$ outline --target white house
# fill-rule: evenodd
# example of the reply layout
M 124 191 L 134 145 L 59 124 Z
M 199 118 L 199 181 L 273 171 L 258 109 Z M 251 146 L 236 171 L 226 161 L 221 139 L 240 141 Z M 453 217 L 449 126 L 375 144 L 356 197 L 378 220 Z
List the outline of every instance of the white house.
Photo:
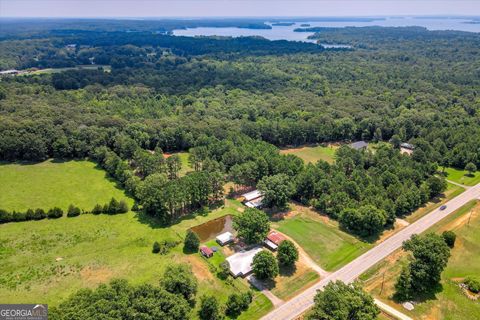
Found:
M 254 256 L 262 250 L 261 246 L 253 249 L 247 251 L 239 252 L 227 258 L 226 261 L 228 261 L 230 268 L 230 272 L 235 279 L 237 276 L 244 277 L 252 272 L 252 264 Z

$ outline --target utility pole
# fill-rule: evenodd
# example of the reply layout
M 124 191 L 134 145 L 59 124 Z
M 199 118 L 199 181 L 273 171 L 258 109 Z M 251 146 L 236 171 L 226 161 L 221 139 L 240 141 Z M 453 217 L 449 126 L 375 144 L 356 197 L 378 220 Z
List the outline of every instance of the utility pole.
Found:
M 384 283 L 386 270 L 384 270 L 382 278 L 382 281 L 381 290 L 379 295 L 381 296 L 384 288 Z
M 470 211 L 469 216 L 467 223 L 467 227 L 468 225 L 469 227 L 471 218 L 473 211 L 473 207 Z

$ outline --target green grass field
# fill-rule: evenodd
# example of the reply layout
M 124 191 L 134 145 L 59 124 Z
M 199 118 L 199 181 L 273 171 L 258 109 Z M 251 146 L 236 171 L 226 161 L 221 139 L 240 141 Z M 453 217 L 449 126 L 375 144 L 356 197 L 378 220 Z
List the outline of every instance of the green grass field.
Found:
M 292 276 L 284 277 L 277 277 L 282 278 L 271 291 L 274 295 L 283 300 L 289 300 L 315 283 L 321 278 L 314 270 L 309 269 L 307 270 L 303 270 Z
M 316 213 L 302 213 L 290 218 L 285 219 L 275 223 L 273 227 L 284 233 L 294 239 L 307 253 L 311 258 L 323 268 L 328 271 L 332 271 L 337 269 L 351 261 L 369 249 L 372 245 L 361 241 L 339 229 L 338 224 L 334 221 L 323 221 L 320 217 L 316 218 Z
M 106 72 L 111 72 L 111 66 L 109 65 L 80 65 L 75 67 L 55 68 L 49 68 L 32 71 L 25 73 L 26 75 L 47 74 L 58 73 L 71 70 L 97 70 L 101 67 Z
M 307 163 L 315 163 L 320 160 L 323 160 L 333 164 L 334 160 L 335 151 L 339 148 L 336 146 L 330 146 L 326 147 L 318 146 L 312 147 L 306 146 L 304 147 L 284 149 L 280 150 L 280 154 L 293 154 L 301 158 Z
M 225 208 L 218 209 L 205 216 L 199 216 L 189 219 L 167 228 L 163 228 L 138 217 L 132 212 L 116 216 L 102 215 L 96 216 L 88 214 L 73 218 L 12 223 L 0 225 L 0 257 L 2 261 L 0 268 L 0 301 L 7 303 L 21 303 L 36 302 L 47 303 L 54 306 L 79 289 L 85 287 L 94 287 L 113 278 L 124 278 L 135 284 L 148 283 L 157 284 L 166 266 L 173 262 L 190 264 L 199 282 L 198 298 L 203 294 L 214 294 L 224 303 L 229 293 L 248 290 L 248 286 L 239 279 L 230 284 L 221 281 L 210 273 L 208 266 L 202 262 L 202 257 L 197 253 L 189 255 L 183 254 L 183 245 L 179 244 L 168 255 L 151 254 L 151 248 L 154 241 L 169 240 L 182 240 L 187 229 L 211 219 L 236 212 L 239 204 L 235 202 L 228 202 Z M 270 301 L 258 293 L 252 308 L 267 311 L 271 308 Z M 252 318 L 254 312 L 248 311 Z
M 446 230 L 453 230 L 457 235 L 457 239 L 447 266 L 442 275 L 442 291 L 435 294 L 434 298 L 415 305 L 415 309 L 411 313 L 393 302 L 390 298 L 394 291 L 393 287 L 402 265 L 406 264 L 406 255 L 397 251 L 395 259 L 388 259 L 378 264 L 365 273 L 361 278 L 365 283 L 367 288 L 373 295 L 415 319 L 438 319 L 461 320 L 471 320 L 478 319 L 477 315 L 480 314 L 480 303 L 472 301 L 464 296 L 456 281 L 471 275 L 480 275 L 480 202 L 472 201 L 455 212 L 427 231 L 440 233 Z M 385 272 L 385 280 L 384 291 L 380 295 L 382 278 Z M 468 224 L 468 218 L 472 213 L 470 224 Z
M 80 288 L 91 288 L 115 278 L 124 278 L 134 284 L 149 283 L 157 285 L 166 266 L 173 262 L 190 264 L 199 282 L 198 298 L 204 294 L 213 294 L 225 303 L 229 293 L 246 291 L 250 287 L 239 279 L 226 283 L 213 275 L 198 253 L 185 255 L 181 243 L 165 255 L 153 254 L 151 250 L 153 241 L 172 240 L 181 242 L 187 229 L 227 214 L 239 214 L 240 202 L 227 199 L 225 206 L 206 214 L 189 216 L 169 227 L 163 227 L 150 218 L 132 212 L 116 215 L 98 215 L 84 214 L 74 218 L 9 223 L 0 225 L 0 301 L 4 303 L 47 303 L 54 307 Z M 85 161 L 72 161 L 61 163 L 47 162 L 32 165 L 6 164 L 0 166 L 1 203 L 7 208 L 50 207 L 56 205 L 65 207 L 72 203 L 89 208 L 98 202 L 106 202 L 112 197 L 125 198 L 123 191 L 115 187 L 115 183 L 106 179 L 104 171 L 97 169 L 93 163 Z M 252 305 L 241 318 L 246 319 L 259 318 L 273 307 L 270 302 L 261 292 L 256 292 Z M 194 311 L 192 317 L 197 317 Z
M 467 171 L 449 167 L 450 168 L 445 168 L 446 179 L 465 185 L 470 186 L 476 185 L 476 184 L 480 183 L 480 171 L 476 171 L 473 176 L 469 176 Z
M 88 161 L 78 161 L 56 162 L 52 159 L 44 162 L 32 164 L 0 164 L 0 207 L 9 210 L 25 210 L 29 208 L 36 208 L 49 209 L 55 206 L 67 209 L 70 204 L 74 204 L 82 209 L 91 210 L 97 203 L 104 204 L 114 197 L 118 200 L 127 199 L 130 205 L 132 202 L 114 181 L 107 178 L 105 171 L 96 167 L 95 163 Z

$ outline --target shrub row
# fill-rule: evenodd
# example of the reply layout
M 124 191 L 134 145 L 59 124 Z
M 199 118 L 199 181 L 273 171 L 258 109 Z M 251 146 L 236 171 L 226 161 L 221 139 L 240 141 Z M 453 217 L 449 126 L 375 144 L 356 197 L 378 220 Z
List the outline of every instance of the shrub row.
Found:
M 96 215 L 101 214 L 112 214 L 125 213 L 129 211 L 128 206 L 126 202 L 124 200 L 118 201 L 114 198 L 112 198 L 109 203 L 104 204 L 103 206 L 99 204 L 95 205 L 96 206 L 92 209 L 91 213 Z
M 21 211 L 8 211 L 0 208 L 0 224 L 4 223 L 37 220 L 41 220 L 46 218 L 53 219 L 59 218 L 64 215 L 64 211 L 57 206 L 46 211 L 40 208 L 34 209 L 29 209 L 25 212 Z M 78 216 L 83 213 L 84 214 L 90 213 L 95 214 L 102 214 L 100 213 L 111 214 L 125 213 L 129 211 L 127 203 L 123 200 L 119 201 L 113 198 L 108 203 L 102 206 L 98 204 L 93 208 L 91 212 L 82 210 L 74 205 L 70 205 L 67 210 L 67 217 L 73 217 Z
M 155 241 L 152 248 L 152 253 L 164 255 L 170 252 L 170 249 L 174 248 L 176 246 L 181 242 L 179 241 L 168 240 L 164 240 L 160 242 Z
M 52 208 L 47 211 L 39 208 L 35 209 L 29 209 L 25 212 L 19 211 L 14 211 L 10 212 L 4 209 L 0 209 L 0 223 L 14 222 L 34 220 L 41 220 L 46 218 L 53 219 L 62 217 L 64 213 L 63 210 L 57 207 Z

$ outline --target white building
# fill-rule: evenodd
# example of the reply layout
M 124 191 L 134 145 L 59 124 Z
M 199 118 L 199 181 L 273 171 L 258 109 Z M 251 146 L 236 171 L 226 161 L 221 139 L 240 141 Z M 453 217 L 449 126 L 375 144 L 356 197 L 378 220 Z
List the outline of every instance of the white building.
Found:
M 254 256 L 262 250 L 262 248 L 258 247 L 247 251 L 239 252 L 227 258 L 226 261 L 228 261 L 230 268 L 230 272 L 234 278 L 239 277 L 237 276 L 244 277 L 252 272 L 252 264 Z
M 234 239 L 234 238 L 233 234 L 229 232 L 225 232 L 217 236 L 216 239 L 217 243 L 218 243 L 223 246 L 233 241 Z
M 254 208 L 258 208 L 262 206 L 263 195 L 261 191 L 257 190 L 253 190 L 253 191 L 243 194 L 242 196 L 244 199 L 244 203 L 247 207 Z
M 253 191 L 243 194 L 242 196 L 245 200 L 246 201 L 251 201 L 258 198 L 262 196 L 262 195 L 261 191 L 257 190 L 253 190 Z

